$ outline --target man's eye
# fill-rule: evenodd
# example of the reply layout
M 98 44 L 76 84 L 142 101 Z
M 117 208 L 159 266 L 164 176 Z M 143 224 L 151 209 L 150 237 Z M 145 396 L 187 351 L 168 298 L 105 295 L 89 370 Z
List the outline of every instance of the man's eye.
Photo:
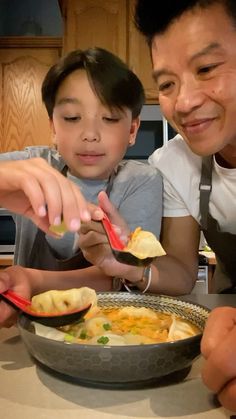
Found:
M 216 68 L 217 66 L 215 63 L 214 65 L 210 65 L 204 66 L 199 68 L 198 73 L 201 74 L 207 74 Z
M 162 83 L 158 86 L 158 90 L 161 92 L 163 92 L 169 90 L 173 85 L 173 83 L 171 82 L 164 82 L 166 83 Z

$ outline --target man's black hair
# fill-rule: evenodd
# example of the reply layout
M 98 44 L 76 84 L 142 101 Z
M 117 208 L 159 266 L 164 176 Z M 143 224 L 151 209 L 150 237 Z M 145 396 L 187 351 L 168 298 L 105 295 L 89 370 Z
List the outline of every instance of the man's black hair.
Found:
M 225 9 L 236 28 L 236 0 L 165 0 L 158 2 L 158 6 L 156 0 L 136 0 L 136 5 L 135 10 L 134 21 L 137 28 L 146 38 L 150 46 L 151 45 L 154 35 L 163 33 L 174 20 L 180 17 L 183 13 L 196 7 L 207 8 L 215 4 L 221 4 Z

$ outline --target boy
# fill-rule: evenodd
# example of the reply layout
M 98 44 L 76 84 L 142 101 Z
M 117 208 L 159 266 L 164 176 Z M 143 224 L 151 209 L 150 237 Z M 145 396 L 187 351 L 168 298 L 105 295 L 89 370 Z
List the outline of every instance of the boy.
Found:
M 51 165 L 78 185 L 87 201 L 97 204 L 98 193 L 107 193 L 112 203 L 120 212 L 131 230 L 140 225 L 143 229 L 151 231 L 159 237 L 162 208 L 162 180 L 156 169 L 137 161 L 122 161 L 128 147 L 134 144 L 140 121 L 139 116 L 144 100 L 144 91 L 139 79 L 118 57 L 100 48 L 92 48 L 85 51 L 73 51 L 51 68 L 45 78 L 42 88 L 42 97 L 48 112 L 54 134 L 55 149 L 44 147 L 28 147 L 25 151 L 0 154 L 0 160 L 20 160 L 41 157 L 48 161 Z M 99 268 L 90 265 L 79 251 L 75 234 L 69 232 L 59 239 L 48 235 L 37 229 L 28 219 L 16 216 L 17 233 L 16 238 L 15 264 L 19 265 L 7 269 L 7 278 L 4 287 L 14 284 L 15 290 L 27 295 L 54 288 L 68 288 L 86 285 L 99 290 L 113 290 L 113 278 L 103 273 Z M 10 308 L 0 302 L 0 320 L 3 325 Z M 57 219 L 53 223 L 58 225 L 61 220 Z

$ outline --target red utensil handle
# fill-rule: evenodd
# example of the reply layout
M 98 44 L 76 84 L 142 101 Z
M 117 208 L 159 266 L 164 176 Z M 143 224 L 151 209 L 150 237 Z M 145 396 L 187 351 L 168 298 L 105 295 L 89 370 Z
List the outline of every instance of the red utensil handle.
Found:
M 16 305 L 20 308 L 24 309 L 32 304 L 31 303 L 29 300 L 28 300 L 22 297 L 17 294 L 16 294 L 11 290 L 10 289 L 0 294 L 8 300 L 12 302 L 12 303 L 16 303 Z
M 123 242 L 121 241 L 115 232 L 112 225 L 110 221 L 106 215 L 104 215 L 104 217 L 102 220 L 103 225 L 108 236 L 110 243 L 112 247 L 118 250 L 123 250 L 124 246 Z

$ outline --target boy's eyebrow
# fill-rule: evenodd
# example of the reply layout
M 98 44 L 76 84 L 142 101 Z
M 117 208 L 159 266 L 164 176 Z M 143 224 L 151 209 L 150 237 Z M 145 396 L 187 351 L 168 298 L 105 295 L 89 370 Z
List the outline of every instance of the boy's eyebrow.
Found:
M 192 56 L 191 57 L 189 61 L 189 64 L 191 64 L 191 62 L 198 58 L 208 54 L 214 51 L 215 50 L 223 50 L 221 46 L 218 42 L 214 42 L 208 45 L 200 51 L 195 54 Z M 170 75 L 174 73 L 172 72 L 166 68 L 162 68 L 158 70 L 154 70 L 152 74 L 154 81 L 157 81 L 159 77 L 160 77 L 163 75 Z
M 62 99 L 61 97 L 58 101 L 57 100 L 55 105 L 58 106 L 63 105 L 68 103 L 73 104 L 78 104 L 79 102 L 80 101 L 76 98 L 72 97 L 62 97 Z

